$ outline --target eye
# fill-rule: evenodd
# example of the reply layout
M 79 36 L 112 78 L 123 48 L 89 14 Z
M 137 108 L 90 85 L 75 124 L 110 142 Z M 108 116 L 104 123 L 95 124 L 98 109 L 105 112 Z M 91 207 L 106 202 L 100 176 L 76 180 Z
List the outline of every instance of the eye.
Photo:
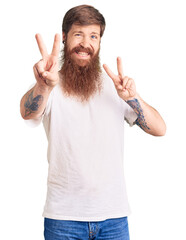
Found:
M 95 35 L 91 35 L 92 40 L 93 39 L 97 39 L 97 36 Z
M 75 35 L 76 37 L 80 37 L 82 35 L 80 33 L 76 33 Z

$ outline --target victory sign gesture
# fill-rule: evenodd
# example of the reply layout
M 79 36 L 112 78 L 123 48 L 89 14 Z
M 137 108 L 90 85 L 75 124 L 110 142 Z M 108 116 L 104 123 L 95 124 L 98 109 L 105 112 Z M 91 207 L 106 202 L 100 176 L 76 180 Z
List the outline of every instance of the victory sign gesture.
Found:
M 52 88 L 59 82 L 58 67 L 58 57 L 60 49 L 60 35 L 58 34 L 55 35 L 52 52 L 51 52 L 50 56 L 48 53 L 46 47 L 40 34 L 36 34 L 35 36 L 42 58 L 40 61 L 35 64 L 33 68 L 36 80 L 41 87 L 45 87 L 48 86 Z
M 118 57 L 117 60 L 117 65 L 118 75 L 115 75 L 105 63 L 103 66 L 104 68 L 109 77 L 113 80 L 115 87 L 119 96 L 125 101 L 127 101 L 134 98 L 135 97 L 137 93 L 136 92 L 136 88 L 135 83 L 133 79 L 126 76 L 124 76 L 122 66 L 122 62 L 120 57 Z

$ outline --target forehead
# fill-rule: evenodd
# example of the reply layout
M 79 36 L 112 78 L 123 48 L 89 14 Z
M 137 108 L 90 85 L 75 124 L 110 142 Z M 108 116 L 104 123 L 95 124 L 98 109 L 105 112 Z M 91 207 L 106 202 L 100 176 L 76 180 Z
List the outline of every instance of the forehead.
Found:
M 97 33 L 96 34 L 100 35 L 100 25 L 95 24 L 87 25 L 83 26 L 85 25 L 81 25 L 73 24 L 69 32 L 70 33 L 77 32 L 81 32 L 89 34 L 93 33 Z

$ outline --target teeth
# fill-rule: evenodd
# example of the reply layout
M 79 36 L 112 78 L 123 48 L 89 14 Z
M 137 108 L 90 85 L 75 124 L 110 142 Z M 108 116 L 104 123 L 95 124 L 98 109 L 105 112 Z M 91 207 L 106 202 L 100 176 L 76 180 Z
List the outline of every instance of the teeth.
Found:
M 79 55 L 83 56 L 87 56 L 89 54 L 85 52 L 78 52 Z

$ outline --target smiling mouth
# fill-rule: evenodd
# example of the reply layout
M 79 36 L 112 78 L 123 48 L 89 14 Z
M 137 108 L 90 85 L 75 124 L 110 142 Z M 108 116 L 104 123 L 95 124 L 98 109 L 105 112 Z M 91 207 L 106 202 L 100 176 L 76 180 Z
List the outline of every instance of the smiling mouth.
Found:
M 85 52 L 80 52 L 76 51 L 76 54 L 82 57 L 86 57 L 90 55 L 89 53 Z

